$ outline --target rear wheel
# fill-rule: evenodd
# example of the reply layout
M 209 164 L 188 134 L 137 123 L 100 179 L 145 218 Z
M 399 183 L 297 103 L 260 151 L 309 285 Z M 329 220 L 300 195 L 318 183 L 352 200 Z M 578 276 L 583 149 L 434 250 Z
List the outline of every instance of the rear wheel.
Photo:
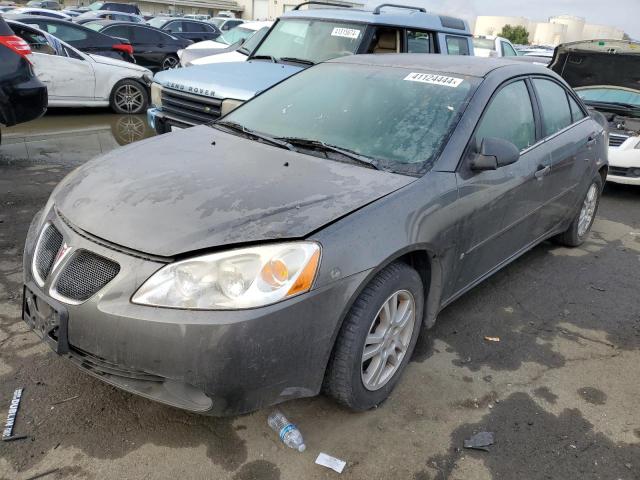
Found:
M 146 87 L 134 80 L 128 79 L 119 81 L 114 87 L 110 99 L 110 106 L 114 112 L 122 114 L 138 114 L 147 110 L 149 98 Z
M 175 55 L 167 55 L 163 60 L 161 66 L 162 70 L 166 70 L 176 68 L 177 64 L 178 66 L 179 61 L 178 57 Z
M 419 274 L 410 266 L 398 262 L 390 265 L 380 272 L 364 289 L 352 307 L 341 328 L 327 371 L 325 386 L 326 391 L 339 402 L 355 410 L 365 410 L 377 406 L 387 398 L 399 380 L 412 354 L 420 330 L 424 300 L 423 286 Z
M 595 219 L 603 186 L 603 182 L 599 172 L 592 180 L 578 212 L 567 230 L 554 238 L 560 244 L 571 247 L 576 247 L 582 244 L 588 235 Z

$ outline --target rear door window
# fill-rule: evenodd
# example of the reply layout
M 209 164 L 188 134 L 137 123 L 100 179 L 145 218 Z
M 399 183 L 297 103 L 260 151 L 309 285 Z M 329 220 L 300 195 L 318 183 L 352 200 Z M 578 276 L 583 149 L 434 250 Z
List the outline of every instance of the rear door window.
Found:
M 569 95 L 568 96 L 573 123 L 574 122 L 578 122 L 577 121 L 582 119 L 586 116 L 575 100 Z
M 81 28 L 76 27 L 71 24 L 67 25 L 55 23 L 50 23 L 52 24 L 41 25 L 41 28 L 49 33 L 66 42 L 77 42 L 86 40 L 89 36 L 87 31 Z
M 428 32 L 411 30 L 406 30 L 407 46 L 407 53 L 433 53 L 433 37 L 432 33 Z
M 204 25 L 197 22 L 183 22 L 187 32 L 196 33 L 205 32 L 206 30 L 205 26 Z
M 133 41 L 133 35 L 131 31 L 127 26 L 121 25 L 117 25 L 115 26 L 107 27 L 101 32 L 112 37 L 124 38 Z
M 535 78 L 533 81 L 540 105 L 543 124 L 543 131 L 545 137 L 552 135 L 568 126 L 572 124 L 572 117 L 569 105 L 567 93 L 565 89 L 553 81 L 539 78 Z
M 512 56 L 518 56 L 517 52 L 514 49 L 509 43 L 502 41 L 504 42 L 501 42 L 503 52 L 503 56 L 507 57 Z
M 457 36 L 447 35 L 446 37 L 447 53 L 451 55 L 470 55 L 468 39 L 465 37 L 461 37 Z
M 485 111 L 476 132 L 476 139 L 479 146 L 483 138 L 492 137 L 500 138 L 515 144 L 521 151 L 536 143 L 535 122 L 531 100 L 528 90 L 524 81 L 520 80 L 509 84 L 498 91 Z
M 156 44 L 161 43 L 168 39 L 162 33 L 154 31 L 148 28 L 137 28 L 133 29 L 135 41 L 139 43 Z

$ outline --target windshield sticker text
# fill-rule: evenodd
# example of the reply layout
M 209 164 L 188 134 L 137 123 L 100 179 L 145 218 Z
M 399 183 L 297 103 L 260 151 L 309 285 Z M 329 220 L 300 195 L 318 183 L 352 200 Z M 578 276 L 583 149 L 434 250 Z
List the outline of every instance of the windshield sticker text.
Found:
M 331 36 L 341 37 L 353 39 L 357 39 L 360 34 L 360 30 L 340 27 L 335 27 L 332 32 Z
M 460 78 L 432 74 L 420 73 L 412 72 L 403 79 L 406 81 L 411 81 L 424 83 L 433 84 L 455 88 L 459 86 L 464 80 Z

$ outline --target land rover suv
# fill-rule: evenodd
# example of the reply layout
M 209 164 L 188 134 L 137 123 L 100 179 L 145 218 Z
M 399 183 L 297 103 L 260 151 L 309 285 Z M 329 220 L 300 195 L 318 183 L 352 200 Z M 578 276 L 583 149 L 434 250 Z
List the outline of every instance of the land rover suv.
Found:
M 252 97 L 307 67 L 330 59 L 354 54 L 419 53 L 437 53 L 453 55 L 473 55 L 472 37 L 468 24 L 461 19 L 427 13 L 424 8 L 383 4 L 371 10 L 361 10 L 335 5 L 331 8 L 303 9 L 299 7 L 319 2 L 307 2 L 282 15 L 245 62 L 221 63 L 170 70 L 156 74 L 152 88 L 152 107 L 148 111 L 148 121 L 159 135 L 176 128 L 183 128 L 215 121 Z

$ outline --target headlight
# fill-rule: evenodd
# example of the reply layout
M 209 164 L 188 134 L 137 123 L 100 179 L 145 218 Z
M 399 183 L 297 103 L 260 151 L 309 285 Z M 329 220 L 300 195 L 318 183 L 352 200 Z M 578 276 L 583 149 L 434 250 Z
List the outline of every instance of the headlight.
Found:
M 244 103 L 243 101 L 231 99 L 224 99 L 221 105 L 221 116 L 224 116 L 232 111 Z
M 151 101 L 152 105 L 158 107 L 162 106 L 162 88 L 160 84 L 154 82 L 151 86 Z
M 132 303 L 163 307 L 190 309 L 221 310 L 251 308 L 269 305 L 290 297 L 309 291 L 314 281 L 320 258 L 320 246 L 313 242 L 292 242 L 286 243 L 237 249 L 219 253 L 210 254 L 172 263 L 162 268 L 150 277 L 138 290 L 132 298 Z

